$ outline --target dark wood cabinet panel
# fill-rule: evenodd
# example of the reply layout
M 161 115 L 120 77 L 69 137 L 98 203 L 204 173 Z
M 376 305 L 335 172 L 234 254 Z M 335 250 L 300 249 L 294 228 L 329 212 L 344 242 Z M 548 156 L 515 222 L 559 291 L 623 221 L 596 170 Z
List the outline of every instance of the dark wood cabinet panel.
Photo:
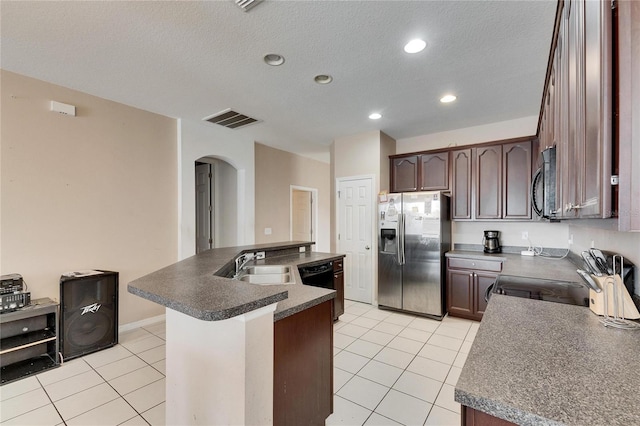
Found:
M 611 10 L 608 2 L 577 1 L 581 8 L 584 46 L 582 52 L 584 62 L 583 67 L 584 138 L 578 144 L 579 172 L 577 202 L 580 206 L 579 217 L 610 217 L 611 195 L 610 177 L 611 173 L 612 120 L 611 111 L 612 100 L 611 79 Z
M 334 277 L 333 284 L 336 291 L 336 295 L 332 302 L 333 307 L 332 308 L 333 318 L 334 322 L 338 320 L 340 315 L 344 314 L 344 270 L 343 272 L 344 258 L 339 258 L 341 259 L 333 261 L 333 269 Z
M 515 426 L 515 424 L 506 420 L 501 419 L 478 410 L 463 405 L 461 407 L 462 411 L 461 416 L 461 426 Z
M 449 190 L 449 152 L 440 152 L 438 153 L 422 154 L 420 157 L 420 183 L 419 190 L 425 191 L 434 190 Z
M 447 307 L 449 315 L 459 317 L 480 321 L 486 308 L 485 294 L 490 285 L 493 284 L 499 273 L 502 269 L 502 263 L 498 261 L 470 259 L 466 258 L 453 257 L 447 259 Z
M 391 192 L 409 192 L 418 191 L 449 190 L 449 151 L 432 152 L 398 156 L 391 157 L 391 180 L 390 184 Z
M 451 152 L 452 160 L 452 219 L 472 219 L 472 149 L 464 149 Z
M 333 323 L 331 315 L 332 307 L 331 301 L 327 301 L 274 323 L 274 400 L 273 425 L 299 425 L 324 424 L 326 418 L 333 412 Z
M 334 272 L 334 286 L 337 293 L 334 300 L 333 309 L 333 316 L 334 322 L 338 320 L 340 315 L 344 314 L 344 275 L 343 270 L 339 272 Z
M 392 165 L 391 176 L 391 192 L 408 192 L 418 190 L 419 159 L 418 155 L 405 156 L 407 157 L 393 158 L 391 161 Z
M 475 219 L 500 219 L 502 215 L 502 145 L 486 146 L 474 148 L 475 158 Z
M 532 146 L 531 141 L 526 142 L 507 144 L 502 147 L 503 186 L 502 215 L 503 219 L 531 219 L 531 206 L 530 191 L 532 171 L 532 160 L 531 156 Z
M 640 2 L 634 1 L 622 1 L 618 3 L 617 17 L 618 39 L 617 63 L 618 87 L 616 92 L 618 96 L 617 102 L 619 114 L 617 140 L 619 151 L 619 177 L 620 175 L 618 210 L 618 230 L 623 231 L 640 231 L 640 148 L 640 92 L 640 49 L 637 42 L 640 38 Z
M 455 315 L 469 318 L 474 315 L 473 308 L 473 272 L 449 270 L 447 276 L 447 299 L 448 311 L 451 315 Z
M 580 0 L 568 0 L 562 3 L 562 18 L 556 22 L 557 35 L 554 55 L 550 57 L 547 84 L 539 128 L 539 138 L 543 145 L 555 145 L 557 149 L 557 204 L 560 208 L 557 213 L 558 218 L 606 218 L 612 215 L 612 191 L 610 183 L 612 164 L 613 115 L 612 66 L 613 61 L 612 44 L 612 15 L 609 3 Z
M 485 294 L 490 285 L 494 283 L 497 277 L 497 274 L 485 272 L 475 272 L 475 284 L 474 288 L 475 292 L 474 297 L 475 301 L 474 308 L 474 313 L 478 315 L 480 320 L 486 309 L 487 303 L 485 299 Z

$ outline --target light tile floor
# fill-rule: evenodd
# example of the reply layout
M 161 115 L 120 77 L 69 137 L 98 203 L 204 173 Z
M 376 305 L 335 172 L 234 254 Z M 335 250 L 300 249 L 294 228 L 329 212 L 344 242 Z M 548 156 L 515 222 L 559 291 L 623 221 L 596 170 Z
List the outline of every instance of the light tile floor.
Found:
M 327 420 L 326 425 L 418 425 L 443 426 L 460 424 L 460 405 L 453 400 L 454 387 L 480 323 L 454 318 L 446 318 L 441 322 L 410 315 L 381 310 L 373 306 L 346 300 L 345 314 L 334 325 L 334 412 Z M 66 362 L 61 367 L 0 387 L 0 424 L 6 425 L 165 425 L 165 323 L 157 323 L 119 335 L 119 344 L 109 349 Z

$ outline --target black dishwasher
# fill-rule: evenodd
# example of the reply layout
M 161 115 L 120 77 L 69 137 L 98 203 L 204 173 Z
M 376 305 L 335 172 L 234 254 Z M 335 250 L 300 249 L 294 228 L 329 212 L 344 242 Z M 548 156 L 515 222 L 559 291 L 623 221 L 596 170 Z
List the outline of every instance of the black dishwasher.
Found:
M 333 262 L 327 262 L 325 263 L 299 267 L 299 271 L 303 284 L 335 290 L 334 285 L 333 266 Z

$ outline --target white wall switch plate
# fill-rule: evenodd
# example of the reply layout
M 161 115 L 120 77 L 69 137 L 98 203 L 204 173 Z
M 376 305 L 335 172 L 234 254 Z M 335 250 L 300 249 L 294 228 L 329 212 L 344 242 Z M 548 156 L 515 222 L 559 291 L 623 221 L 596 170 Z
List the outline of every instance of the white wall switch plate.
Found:
M 271 235 L 272 233 L 272 228 L 265 228 L 264 230 L 264 234 L 267 235 Z

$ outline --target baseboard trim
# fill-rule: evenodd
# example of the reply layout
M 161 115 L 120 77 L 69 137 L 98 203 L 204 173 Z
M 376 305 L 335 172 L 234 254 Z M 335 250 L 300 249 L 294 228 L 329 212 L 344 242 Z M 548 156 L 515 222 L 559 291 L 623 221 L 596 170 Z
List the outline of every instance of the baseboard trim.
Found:
M 118 327 L 118 332 L 121 333 L 133 330 L 134 329 L 161 322 L 166 320 L 166 314 L 160 315 L 130 323 L 125 324 Z

